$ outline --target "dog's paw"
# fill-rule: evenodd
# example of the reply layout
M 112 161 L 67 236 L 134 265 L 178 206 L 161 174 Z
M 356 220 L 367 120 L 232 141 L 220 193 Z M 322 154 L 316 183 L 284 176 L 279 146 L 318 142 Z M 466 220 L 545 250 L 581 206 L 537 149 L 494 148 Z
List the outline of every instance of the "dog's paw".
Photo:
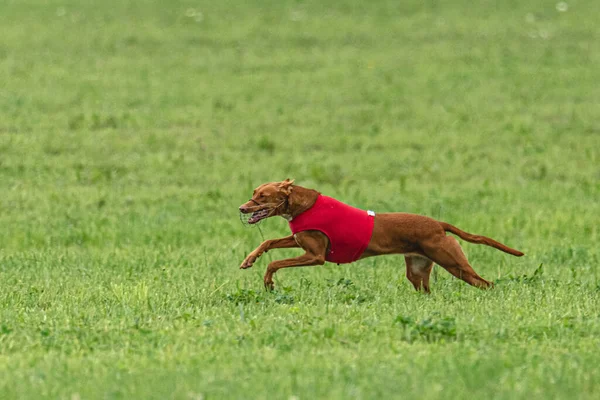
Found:
M 264 281 L 264 286 L 267 291 L 273 291 L 274 289 L 274 283 L 271 278 L 265 278 Z
M 256 257 L 251 255 L 249 255 L 242 263 L 240 266 L 240 269 L 246 269 L 252 267 L 255 261 L 256 261 Z

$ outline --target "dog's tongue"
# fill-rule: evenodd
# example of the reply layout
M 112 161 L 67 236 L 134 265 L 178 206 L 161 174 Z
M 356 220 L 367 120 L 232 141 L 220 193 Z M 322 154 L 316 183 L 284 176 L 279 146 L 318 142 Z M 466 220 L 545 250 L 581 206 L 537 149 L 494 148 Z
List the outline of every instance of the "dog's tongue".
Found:
M 248 223 L 252 224 L 257 222 L 265 218 L 269 212 L 268 210 L 264 209 L 253 213 L 251 217 L 249 218 Z
M 262 219 L 263 215 L 265 214 L 263 210 L 253 213 L 252 216 L 248 219 L 248 223 L 252 224 L 257 222 Z

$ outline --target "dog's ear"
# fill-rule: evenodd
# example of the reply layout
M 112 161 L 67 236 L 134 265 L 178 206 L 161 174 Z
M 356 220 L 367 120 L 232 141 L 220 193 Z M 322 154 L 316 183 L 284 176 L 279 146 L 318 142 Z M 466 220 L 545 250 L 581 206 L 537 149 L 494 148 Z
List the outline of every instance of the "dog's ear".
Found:
M 279 189 L 284 193 L 288 196 L 291 192 L 293 188 L 292 185 L 293 187 L 294 180 L 290 180 L 289 178 L 280 183 L 279 185 Z

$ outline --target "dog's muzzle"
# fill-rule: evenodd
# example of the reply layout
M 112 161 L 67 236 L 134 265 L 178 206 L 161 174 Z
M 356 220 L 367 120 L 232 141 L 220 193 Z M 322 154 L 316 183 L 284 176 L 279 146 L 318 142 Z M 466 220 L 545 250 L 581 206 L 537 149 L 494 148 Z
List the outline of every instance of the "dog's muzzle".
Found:
M 256 211 L 252 211 L 253 208 L 261 207 L 261 204 L 252 199 L 249 200 L 253 202 L 257 205 L 257 207 L 240 207 L 239 209 L 240 215 L 239 213 L 240 220 L 244 226 L 256 225 L 264 219 L 267 218 L 272 210 L 267 208 L 258 210 Z

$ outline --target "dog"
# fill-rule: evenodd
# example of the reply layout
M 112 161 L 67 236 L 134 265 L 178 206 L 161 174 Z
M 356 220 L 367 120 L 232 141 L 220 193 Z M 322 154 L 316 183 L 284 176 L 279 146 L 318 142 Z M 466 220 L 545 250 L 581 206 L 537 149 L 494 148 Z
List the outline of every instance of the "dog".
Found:
M 520 257 L 525 254 L 487 237 L 468 233 L 452 225 L 424 216 L 406 213 L 377 213 L 352 207 L 326 196 L 315 190 L 296 185 L 293 180 L 287 179 L 281 182 L 264 183 L 255 189 L 251 199 L 239 207 L 240 215 L 251 214 L 247 221 L 251 225 L 273 216 L 281 216 L 289 222 L 292 234 L 283 238 L 266 240 L 246 257 L 239 268 L 244 269 L 250 268 L 263 253 L 276 248 L 301 248 L 306 252 L 298 257 L 274 261 L 268 265 L 264 278 L 265 289 L 274 289 L 273 275 L 281 268 L 322 265 L 326 262 L 347 263 L 368 257 L 392 254 L 402 254 L 405 258 L 407 277 L 417 291 L 430 292 L 430 273 L 435 262 L 456 277 L 475 287 L 490 288 L 494 284 L 479 276 L 470 265 L 457 240 L 445 232 L 450 232 L 468 242 L 490 246 L 509 254 Z

